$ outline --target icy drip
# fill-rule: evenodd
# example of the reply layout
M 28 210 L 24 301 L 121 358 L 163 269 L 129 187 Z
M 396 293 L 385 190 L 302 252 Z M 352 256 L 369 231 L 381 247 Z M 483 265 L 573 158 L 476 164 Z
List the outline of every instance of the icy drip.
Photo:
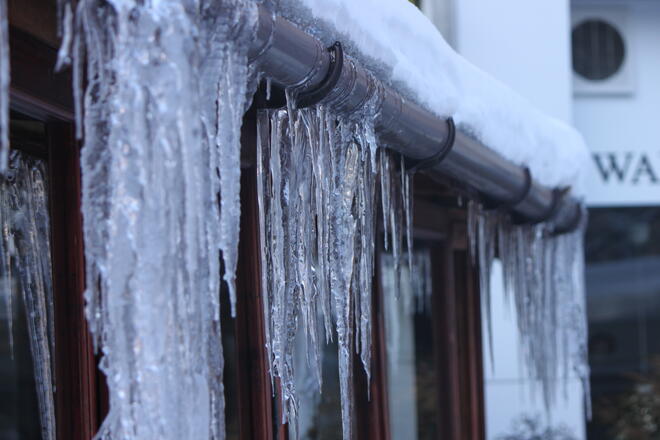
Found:
M 551 408 L 555 403 L 561 379 L 565 381 L 572 372 L 582 381 L 588 414 L 590 410 L 589 374 L 587 354 L 587 331 L 585 301 L 583 243 L 584 225 L 570 234 L 552 235 L 550 224 L 514 225 L 506 214 L 493 210 L 486 210 L 473 201 L 468 204 L 468 225 L 470 248 L 473 258 L 479 264 L 482 305 L 492 354 L 490 303 L 490 271 L 495 255 L 495 243 L 503 266 L 505 295 L 507 299 L 513 298 L 520 341 L 520 348 L 525 367 L 532 378 L 539 381 L 546 408 Z
M 402 196 L 400 167 L 391 154 L 377 148 L 370 117 L 357 121 L 333 115 L 323 107 L 296 110 L 290 97 L 287 109 L 260 112 L 258 119 L 258 137 L 257 166 L 264 310 L 268 354 L 273 378 L 279 378 L 283 412 L 281 421 L 297 426 L 297 409 L 295 360 L 301 357 L 294 352 L 302 343 L 296 341 L 298 322 L 302 325 L 306 343 L 306 361 L 320 391 L 322 387 L 320 355 L 323 335 L 327 341 L 333 338 L 333 329 L 337 338 L 344 438 L 352 439 L 352 377 L 354 352 L 358 353 L 366 373 L 370 376 L 371 350 L 371 297 L 374 263 L 376 220 L 376 187 L 386 187 L 382 201 L 389 230 L 402 231 L 403 210 Z M 397 249 L 401 248 L 402 232 L 390 240 Z M 377 171 L 382 175 L 379 183 Z
M 54 352 L 54 317 L 51 276 L 50 237 L 45 164 L 41 161 L 23 155 L 17 151 L 12 151 L 9 160 L 9 166 L 6 176 L 0 180 L 0 222 L 2 229 L 2 238 L 0 242 L 0 275 L 3 281 L 3 288 L 7 301 L 10 338 L 12 331 L 11 323 L 13 290 L 19 291 L 23 299 L 27 319 L 42 432 L 42 439 L 47 440 L 54 440 L 56 436 L 54 402 L 53 398 L 54 380 L 52 357 Z
M 161 2 L 85 0 L 78 2 L 75 16 L 68 15 L 69 1 L 62 2 L 65 38 L 59 62 L 73 61 L 77 113 L 85 141 L 81 155 L 87 291 L 87 318 L 103 355 L 101 367 L 108 377 L 110 410 L 97 438 L 154 439 L 224 439 L 223 357 L 219 321 L 220 262 L 222 257 L 233 310 L 235 298 L 234 280 L 239 219 L 240 152 L 239 147 L 241 119 L 247 103 L 247 43 L 255 18 L 255 7 L 250 1 L 193 1 Z M 86 56 L 87 88 L 82 92 L 82 57 Z
M 485 210 L 477 203 L 473 201 L 468 201 L 468 240 L 473 264 L 478 263 L 479 271 L 479 278 L 481 309 L 483 313 L 487 337 L 487 343 L 491 365 L 494 369 L 494 361 L 492 327 L 491 296 L 490 283 L 492 263 L 495 257 L 497 229 L 499 218 L 499 212 Z
M 404 312 L 408 315 L 431 313 L 431 306 L 433 286 L 432 277 L 431 252 L 427 249 L 420 249 L 412 252 L 409 258 L 410 265 L 399 266 L 395 265 L 395 259 L 391 253 L 384 253 L 379 256 L 382 275 L 383 291 L 387 294 L 396 295 L 396 288 L 400 289 L 398 301 Z M 397 322 L 388 323 L 396 332 Z M 393 352 L 399 352 L 397 348 Z
M 7 167 L 9 144 L 9 97 L 10 75 L 9 44 L 8 19 L 6 0 L 0 0 L 0 172 L 4 172 Z

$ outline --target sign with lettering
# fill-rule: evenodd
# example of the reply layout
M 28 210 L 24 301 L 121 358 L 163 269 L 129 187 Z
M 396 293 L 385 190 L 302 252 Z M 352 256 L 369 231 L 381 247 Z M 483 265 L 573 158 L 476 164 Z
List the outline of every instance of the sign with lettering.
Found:
M 631 149 L 632 150 L 606 151 L 592 151 L 592 165 L 587 187 L 587 203 L 592 206 L 624 206 L 647 205 L 660 205 L 660 150 L 651 151 Z

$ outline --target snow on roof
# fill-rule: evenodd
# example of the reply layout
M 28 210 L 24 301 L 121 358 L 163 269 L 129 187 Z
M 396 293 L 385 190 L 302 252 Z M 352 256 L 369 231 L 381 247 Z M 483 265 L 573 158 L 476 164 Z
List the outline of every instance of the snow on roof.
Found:
M 522 97 L 500 82 L 471 64 L 452 49 L 432 23 L 412 4 L 404 0 L 280 0 L 280 13 L 329 45 L 336 40 L 341 41 L 346 51 L 401 93 L 440 117 L 453 116 L 462 131 L 471 135 L 512 162 L 529 167 L 535 179 L 546 186 L 572 186 L 574 195 L 583 196 L 584 186 L 582 182 L 588 160 L 588 150 L 581 135 L 573 128 L 558 120 L 543 114 Z

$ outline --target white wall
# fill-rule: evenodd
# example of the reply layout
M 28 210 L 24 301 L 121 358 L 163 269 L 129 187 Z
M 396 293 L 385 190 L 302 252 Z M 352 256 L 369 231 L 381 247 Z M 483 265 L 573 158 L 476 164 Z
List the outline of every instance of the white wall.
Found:
M 461 55 L 515 90 L 543 111 L 566 122 L 572 122 L 572 85 L 570 49 L 570 8 L 568 0 L 501 0 L 495 1 L 473 0 L 453 0 L 454 25 L 452 31 L 453 45 Z M 501 274 L 498 266 L 493 274 L 493 326 L 495 361 L 494 369 L 488 360 L 488 352 L 484 353 L 487 437 L 492 440 L 509 430 L 514 419 L 522 414 L 537 415 L 549 423 L 569 425 L 580 440 L 584 437 L 584 421 L 581 388 L 576 378 L 569 379 L 568 400 L 561 400 L 547 420 L 540 395 L 533 396 L 529 393 L 534 388 L 521 368 L 514 312 L 505 306 Z
M 527 98 L 536 106 L 547 113 L 566 121 L 571 122 L 572 94 L 570 56 L 570 35 L 569 28 L 570 12 L 568 0 L 490 0 L 454 0 L 455 25 L 454 30 L 455 48 L 466 58 Z
M 575 124 L 585 137 L 590 148 L 597 154 L 615 154 L 621 167 L 626 164 L 626 154 L 631 156 L 623 181 L 610 177 L 609 181 L 605 183 L 592 160 L 591 176 L 588 182 L 587 202 L 597 206 L 660 205 L 660 2 L 629 2 L 600 7 L 608 12 L 613 11 L 624 15 L 626 26 L 624 33 L 628 58 L 626 62 L 631 63 L 631 87 L 627 93 L 609 94 L 577 94 L 574 99 Z M 646 156 L 658 181 L 654 182 L 647 172 L 634 178 L 642 156 Z M 576 4 L 576 12 L 586 7 Z

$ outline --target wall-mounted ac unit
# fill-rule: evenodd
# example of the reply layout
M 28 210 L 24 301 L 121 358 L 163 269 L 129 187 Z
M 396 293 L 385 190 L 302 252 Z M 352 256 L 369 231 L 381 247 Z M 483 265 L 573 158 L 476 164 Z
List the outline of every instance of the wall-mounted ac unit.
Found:
M 627 11 L 625 6 L 616 7 L 612 6 L 585 5 L 572 7 L 572 58 L 574 90 L 575 94 L 630 94 L 634 92 L 634 77 L 633 73 L 634 57 L 634 47 L 631 40 L 631 34 L 627 25 Z

